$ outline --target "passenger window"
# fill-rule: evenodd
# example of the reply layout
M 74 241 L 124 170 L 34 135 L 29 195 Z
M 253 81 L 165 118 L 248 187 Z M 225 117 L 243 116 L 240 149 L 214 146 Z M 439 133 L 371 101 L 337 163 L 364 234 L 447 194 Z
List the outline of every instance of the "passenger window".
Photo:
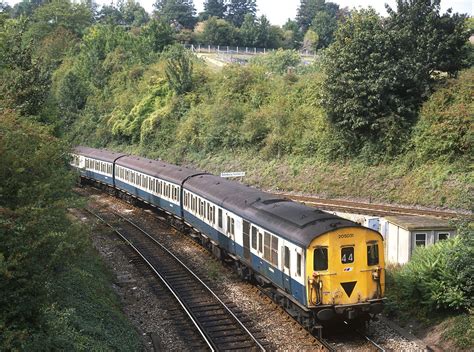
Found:
M 235 233 L 235 227 L 234 218 L 231 218 L 231 234 L 234 235 Z
M 346 264 L 353 263 L 354 261 L 354 247 L 343 247 L 345 248 L 341 248 L 341 260 L 342 264 Z
M 367 260 L 368 266 L 377 265 L 379 262 L 379 257 L 378 244 L 374 243 L 376 244 L 368 244 L 367 247 Z
M 314 260 L 313 266 L 315 271 L 320 271 L 327 270 L 328 268 L 328 249 L 323 247 L 319 247 L 315 249 L 313 254 Z
M 252 244 L 252 248 L 256 250 L 257 248 L 257 230 L 256 228 L 252 226 L 252 240 L 251 238 Z
M 286 245 L 284 248 L 284 264 L 285 268 L 289 269 L 290 267 L 290 251 L 288 247 Z
M 301 276 L 301 261 L 302 257 L 300 253 L 297 253 L 297 275 L 300 276 Z
M 223 218 L 222 209 L 219 208 L 218 211 L 218 224 L 219 228 L 222 228 L 223 226 Z
M 271 262 L 276 266 L 278 266 L 278 238 L 274 236 L 272 236 L 272 244 L 271 248 L 272 254 L 272 258 Z
M 271 261 L 271 255 L 270 250 L 271 242 L 271 238 L 269 233 L 265 232 L 264 235 L 264 259 L 268 260 L 266 261 Z
M 230 218 L 231 217 L 227 216 L 227 233 L 230 233 Z
M 258 250 L 261 254 L 263 251 L 263 237 L 262 233 L 259 232 L 258 235 L 259 236 L 258 243 Z

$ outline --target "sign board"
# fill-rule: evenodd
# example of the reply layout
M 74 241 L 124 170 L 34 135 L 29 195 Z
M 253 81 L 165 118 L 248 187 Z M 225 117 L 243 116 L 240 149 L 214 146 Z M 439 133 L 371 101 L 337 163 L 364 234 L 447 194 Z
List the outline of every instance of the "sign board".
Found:
M 246 173 L 244 172 L 225 172 L 220 174 L 220 177 L 226 178 L 239 177 L 244 177 Z

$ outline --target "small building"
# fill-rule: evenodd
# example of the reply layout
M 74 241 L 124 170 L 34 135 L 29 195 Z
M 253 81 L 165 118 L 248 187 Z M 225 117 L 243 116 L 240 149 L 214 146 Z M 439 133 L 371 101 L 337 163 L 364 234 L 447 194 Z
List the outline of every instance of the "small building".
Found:
M 456 228 L 450 224 L 449 220 L 431 217 L 413 216 L 407 216 L 389 216 L 381 219 L 381 232 L 385 240 L 385 259 L 387 263 L 398 264 L 403 264 L 409 261 L 415 248 L 419 246 L 428 246 L 440 241 L 445 240 L 456 235 Z
M 369 215 L 359 214 L 349 213 L 337 211 L 332 211 L 331 213 L 360 224 L 361 225 L 372 229 L 376 231 L 380 232 L 380 217 L 377 217 Z

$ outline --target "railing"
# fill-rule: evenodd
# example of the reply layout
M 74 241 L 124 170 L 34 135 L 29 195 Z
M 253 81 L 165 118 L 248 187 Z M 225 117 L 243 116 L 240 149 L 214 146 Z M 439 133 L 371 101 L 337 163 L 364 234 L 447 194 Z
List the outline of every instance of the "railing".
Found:
M 184 47 L 194 52 L 201 53 L 215 53 L 219 54 L 240 55 L 253 55 L 264 54 L 275 51 L 275 49 L 271 49 L 251 47 L 228 46 L 212 45 L 190 44 L 184 44 Z M 307 50 L 298 51 L 302 57 L 309 57 L 316 56 L 314 52 Z

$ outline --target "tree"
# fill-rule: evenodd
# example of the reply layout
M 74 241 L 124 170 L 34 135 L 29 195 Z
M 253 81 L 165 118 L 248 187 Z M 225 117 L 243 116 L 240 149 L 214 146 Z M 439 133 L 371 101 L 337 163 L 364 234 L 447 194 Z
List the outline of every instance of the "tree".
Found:
M 222 19 L 216 17 L 212 17 L 203 23 L 204 28 L 199 38 L 202 43 L 216 45 L 233 45 L 238 34 L 236 28 L 230 23 Z
M 347 21 L 338 30 L 335 42 L 328 49 L 324 65 L 327 78 L 324 84 L 325 95 L 323 101 L 328 117 L 333 124 L 352 136 L 355 150 L 370 144 L 373 151 L 391 155 L 397 154 L 401 149 L 417 117 L 421 104 L 430 94 L 436 82 L 436 71 L 443 71 L 453 74 L 462 67 L 462 63 L 466 56 L 462 49 L 467 39 L 467 34 L 463 28 L 464 21 L 459 21 L 460 16 L 438 15 L 439 7 L 423 0 L 406 2 L 399 0 L 400 11 L 396 13 L 391 12 L 389 20 L 383 21 L 373 10 L 355 11 Z M 452 51 L 460 56 L 449 63 Z
M 243 24 L 246 15 L 249 14 L 255 17 L 257 10 L 256 0 L 230 0 L 227 6 L 227 10 L 226 19 L 230 21 L 234 26 L 239 27 Z
M 137 27 L 143 26 L 145 24 L 149 21 L 149 16 L 145 9 L 140 5 L 140 3 L 134 0 L 127 0 L 120 4 L 120 10 L 123 15 L 123 20 L 124 24 Z
M 101 9 L 98 14 L 98 21 L 106 24 L 117 25 L 122 25 L 139 27 L 147 23 L 149 19 L 148 15 L 144 8 L 137 2 L 134 0 L 125 0 L 127 1 L 120 0 L 115 6 L 112 2 L 110 5 L 103 5 Z
M 337 28 L 337 24 L 339 13 L 339 5 L 331 2 L 325 2 L 325 0 L 302 0 L 297 14 L 297 22 L 301 31 L 305 34 L 310 27 L 318 36 L 318 48 L 325 48 L 332 42 L 334 33 Z
M 157 0 L 154 4 L 155 10 L 156 8 L 155 14 L 158 18 L 173 23 L 177 24 L 186 28 L 192 29 L 195 25 L 196 21 L 195 15 L 196 11 L 194 7 L 193 0 Z
M 284 32 L 283 37 L 283 44 L 284 48 L 289 49 L 295 49 L 300 47 L 303 39 L 302 36 L 302 32 L 299 31 L 298 25 L 296 21 L 290 19 L 289 18 L 285 24 L 284 24 L 282 28 Z
M 161 52 L 167 46 L 174 42 L 174 31 L 171 27 L 169 23 L 162 20 L 153 19 L 142 29 L 141 36 L 144 37 L 148 47 L 149 47 L 155 52 Z
M 239 31 L 240 35 L 240 42 L 242 46 L 253 47 L 258 45 L 258 24 L 254 15 L 249 13 L 245 15 L 244 21 L 241 26 Z
M 331 15 L 328 11 L 318 11 L 315 16 L 311 24 L 311 29 L 316 33 L 318 37 L 317 48 L 325 48 L 329 46 L 333 41 L 334 34 L 337 28 L 337 19 L 335 15 Z
M 225 0 L 205 0 L 204 3 L 204 11 L 201 15 L 203 16 L 203 19 L 207 19 L 211 17 L 224 18 L 227 10 L 227 7 L 225 3 Z
M 310 26 L 315 16 L 316 12 L 324 10 L 325 0 L 301 0 L 300 5 L 297 12 L 296 20 L 300 30 L 305 33 Z
M 164 54 L 166 61 L 166 66 L 165 71 L 170 87 L 179 95 L 191 91 L 193 84 L 192 78 L 193 70 L 193 65 L 191 53 L 185 49 L 180 45 L 173 45 L 175 46 L 170 46 Z
M 460 69 L 468 66 L 467 59 L 468 51 L 467 40 L 469 36 L 466 26 L 466 15 L 452 14 L 450 9 L 446 14 L 440 15 L 440 0 L 397 0 L 397 9 L 395 10 L 387 6 L 387 11 L 390 17 L 387 23 L 387 29 L 393 33 L 394 39 L 405 55 L 410 55 L 413 64 L 418 66 L 416 70 L 417 74 L 416 80 L 428 83 L 432 82 L 433 74 L 437 71 L 446 72 L 451 75 L 455 75 Z

